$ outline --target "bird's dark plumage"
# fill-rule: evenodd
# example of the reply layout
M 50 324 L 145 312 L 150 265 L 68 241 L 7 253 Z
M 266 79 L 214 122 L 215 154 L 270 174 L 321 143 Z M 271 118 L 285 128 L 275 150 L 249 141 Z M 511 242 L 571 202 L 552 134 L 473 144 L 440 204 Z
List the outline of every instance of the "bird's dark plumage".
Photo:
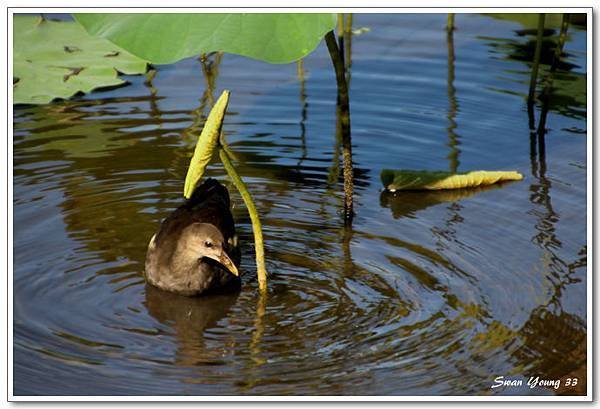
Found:
M 234 222 L 230 209 L 230 200 L 227 188 L 214 179 L 207 179 L 204 183 L 197 187 L 191 197 L 163 221 L 158 232 L 150 241 L 146 258 L 146 278 L 149 283 L 161 289 L 187 295 L 197 295 L 220 288 L 239 285 L 238 269 L 240 258 Z

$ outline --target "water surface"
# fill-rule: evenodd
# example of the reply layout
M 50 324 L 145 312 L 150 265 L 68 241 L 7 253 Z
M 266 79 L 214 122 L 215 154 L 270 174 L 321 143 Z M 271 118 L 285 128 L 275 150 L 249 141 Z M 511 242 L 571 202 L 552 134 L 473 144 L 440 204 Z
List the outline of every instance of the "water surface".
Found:
M 356 216 L 352 230 L 344 230 L 340 215 L 343 202 L 340 141 L 336 129 L 336 84 L 324 43 L 304 61 L 302 76 L 295 65 L 271 65 L 232 55 L 212 56 L 203 66 L 196 58 L 157 68 L 156 77 L 131 76 L 129 86 L 41 106 L 14 109 L 14 392 L 18 395 L 139 395 L 304 394 L 317 395 L 562 394 L 585 393 L 586 353 L 586 33 L 580 26 L 571 26 L 549 111 L 544 145 L 531 138 L 526 102 L 533 38 L 520 23 L 479 15 L 457 15 L 458 30 L 449 39 L 444 29 L 446 15 L 364 15 L 354 15 L 354 25 L 372 30 L 352 37 L 350 92 L 355 174 Z M 237 294 L 185 299 L 144 285 L 143 270 L 146 245 L 162 219 L 180 203 L 189 157 L 213 98 L 224 89 L 233 90 L 224 131 L 262 217 L 270 278 L 268 295 L 260 297 L 257 286 L 250 220 L 241 200 L 217 161 L 207 171 L 229 187 L 243 247 L 243 289 Z M 382 168 L 453 170 L 513 169 L 525 174 L 525 180 L 495 188 L 454 192 L 383 194 L 379 174 Z M 489 388 L 497 375 L 519 379 L 537 376 L 564 380 L 561 389 Z M 579 378 L 579 388 L 564 388 L 565 378 Z M 534 123 L 540 119 L 540 106 L 535 106 Z

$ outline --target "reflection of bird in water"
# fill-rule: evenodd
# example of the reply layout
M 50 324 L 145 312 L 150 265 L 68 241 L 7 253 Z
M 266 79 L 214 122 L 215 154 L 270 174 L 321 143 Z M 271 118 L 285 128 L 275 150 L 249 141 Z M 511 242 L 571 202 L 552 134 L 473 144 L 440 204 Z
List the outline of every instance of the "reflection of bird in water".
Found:
M 216 326 L 219 321 L 225 317 L 238 298 L 239 292 L 233 292 L 209 295 L 202 297 L 185 297 L 158 289 L 150 285 L 146 285 L 146 296 L 145 305 L 150 315 L 160 322 L 173 328 L 178 345 L 176 363 L 182 365 L 194 365 L 214 362 L 222 358 L 222 349 L 213 349 L 205 348 L 205 342 L 204 331 Z
M 145 273 L 148 282 L 161 289 L 185 295 L 197 295 L 226 287 L 239 287 L 240 281 L 238 270 L 240 256 L 233 218 L 230 209 L 230 201 L 227 189 L 215 179 L 207 179 L 204 183 L 196 188 L 191 198 L 173 212 L 163 221 L 157 234 L 153 236 L 149 244 L 146 258 Z

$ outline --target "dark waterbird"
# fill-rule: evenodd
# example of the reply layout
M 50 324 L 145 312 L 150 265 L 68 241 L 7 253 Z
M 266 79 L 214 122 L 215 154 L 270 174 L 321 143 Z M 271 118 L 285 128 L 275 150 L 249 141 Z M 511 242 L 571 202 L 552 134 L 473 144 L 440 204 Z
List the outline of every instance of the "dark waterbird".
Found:
M 146 278 L 149 283 L 161 289 L 189 296 L 212 292 L 219 290 L 239 288 L 240 280 L 238 269 L 240 256 L 234 222 L 230 209 L 230 200 L 227 188 L 214 179 L 208 179 L 196 188 L 190 199 L 180 206 L 163 221 L 158 232 L 150 240 L 146 257 L 145 272 Z

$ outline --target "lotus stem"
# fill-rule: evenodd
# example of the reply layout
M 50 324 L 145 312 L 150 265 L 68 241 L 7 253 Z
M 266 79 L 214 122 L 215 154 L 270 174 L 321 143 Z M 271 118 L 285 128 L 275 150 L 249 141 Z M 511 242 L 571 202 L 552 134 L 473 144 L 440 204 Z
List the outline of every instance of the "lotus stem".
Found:
M 454 23 L 455 17 L 454 13 L 448 13 L 447 18 L 447 24 L 446 28 L 447 32 L 451 33 L 455 28 Z
M 351 136 L 350 121 L 349 98 L 348 88 L 345 73 L 345 69 L 342 51 L 338 47 L 334 32 L 330 31 L 325 36 L 326 42 L 334 68 L 336 76 L 337 88 L 338 93 L 337 104 L 340 109 L 342 137 L 343 157 L 344 191 L 344 221 L 346 225 L 351 225 L 354 214 L 353 209 L 353 174 L 352 155 Z
M 346 33 L 350 33 L 352 32 L 353 18 L 353 14 L 348 12 L 346 22 L 344 29 Z
M 453 32 L 448 29 L 447 36 L 447 48 L 448 52 L 447 65 L 447 91 L 449 106 L 447 115 L 448 123 L 447 129 L 448 137 L 448 145 L 450 148 L 450 152 L 447 157 L 449 160 L 449 170 L 454 173 L 456 173 L 460 164 L 459 157 L 461 152 L 459 148 L 460 143 L 459 138 L 455 131 L 457 127 L 456 118 L 458 110 L 458 102 L 456 96 L 456 89 L 454 85 L 455 75 L 455 54 L 453 36 Z
M 297 75 L 298 79 L 301 83 L 304 82 L 305 78 L 304 71 L 303 59 L 299 59 L 297 63 Z
M 241 195 L 248 210 L 251 220 L 254 236 L 256 260 L 259 289 L 262 292 L 267 290 L 267 273 L 265 265 L 264 248 L 262 229 L 261 223 L 255 205 L 249 192 L 245 184 L 237 173 L 230 160 L 228 155 L 224 149 L 219 149 L 219 156 L 224 166 L 226 171 Z
M 307 118 L 307 110 L 308 104 L 306 100 L 307 98 L 305 87 L 306 80 L 304 71 L 303 60 L 299 59 L 297 65 L 297 73 L 300 87 L 299 88 L 300 93 L 301 113 L 301 121 L 300 119 L 301 136 L 300 134 L 302 154 L 298 162 L 298 166 L 300 166 L 307 156 L 306 135 L 306 127 L 305 123 Z
M 338 13 L 337 17 L 337 46 L 342 62 L 342 64 L 345 68 L 345 62 L 344 60 L 345 58 L 343 50 L 345 49 L 344 42 L 344 14 L 342 13 Z
M 344 55 L 344 59 L 346 78 L 348 89 L 350 85 L 351 75 L 351 69 L 352 61 L 351 57 L 352 51 L 352 34 L 353 14 L 348 12 L 344 24 L 344 50 L 343 48 Z
M 239 160 L 237 156 L 229 147 L 225 139 L 225 135 L 223 130 L 222 129 L 219 138 L 219 143 L 220 147 L 224 150 L 230 160 L 240 161 Z

